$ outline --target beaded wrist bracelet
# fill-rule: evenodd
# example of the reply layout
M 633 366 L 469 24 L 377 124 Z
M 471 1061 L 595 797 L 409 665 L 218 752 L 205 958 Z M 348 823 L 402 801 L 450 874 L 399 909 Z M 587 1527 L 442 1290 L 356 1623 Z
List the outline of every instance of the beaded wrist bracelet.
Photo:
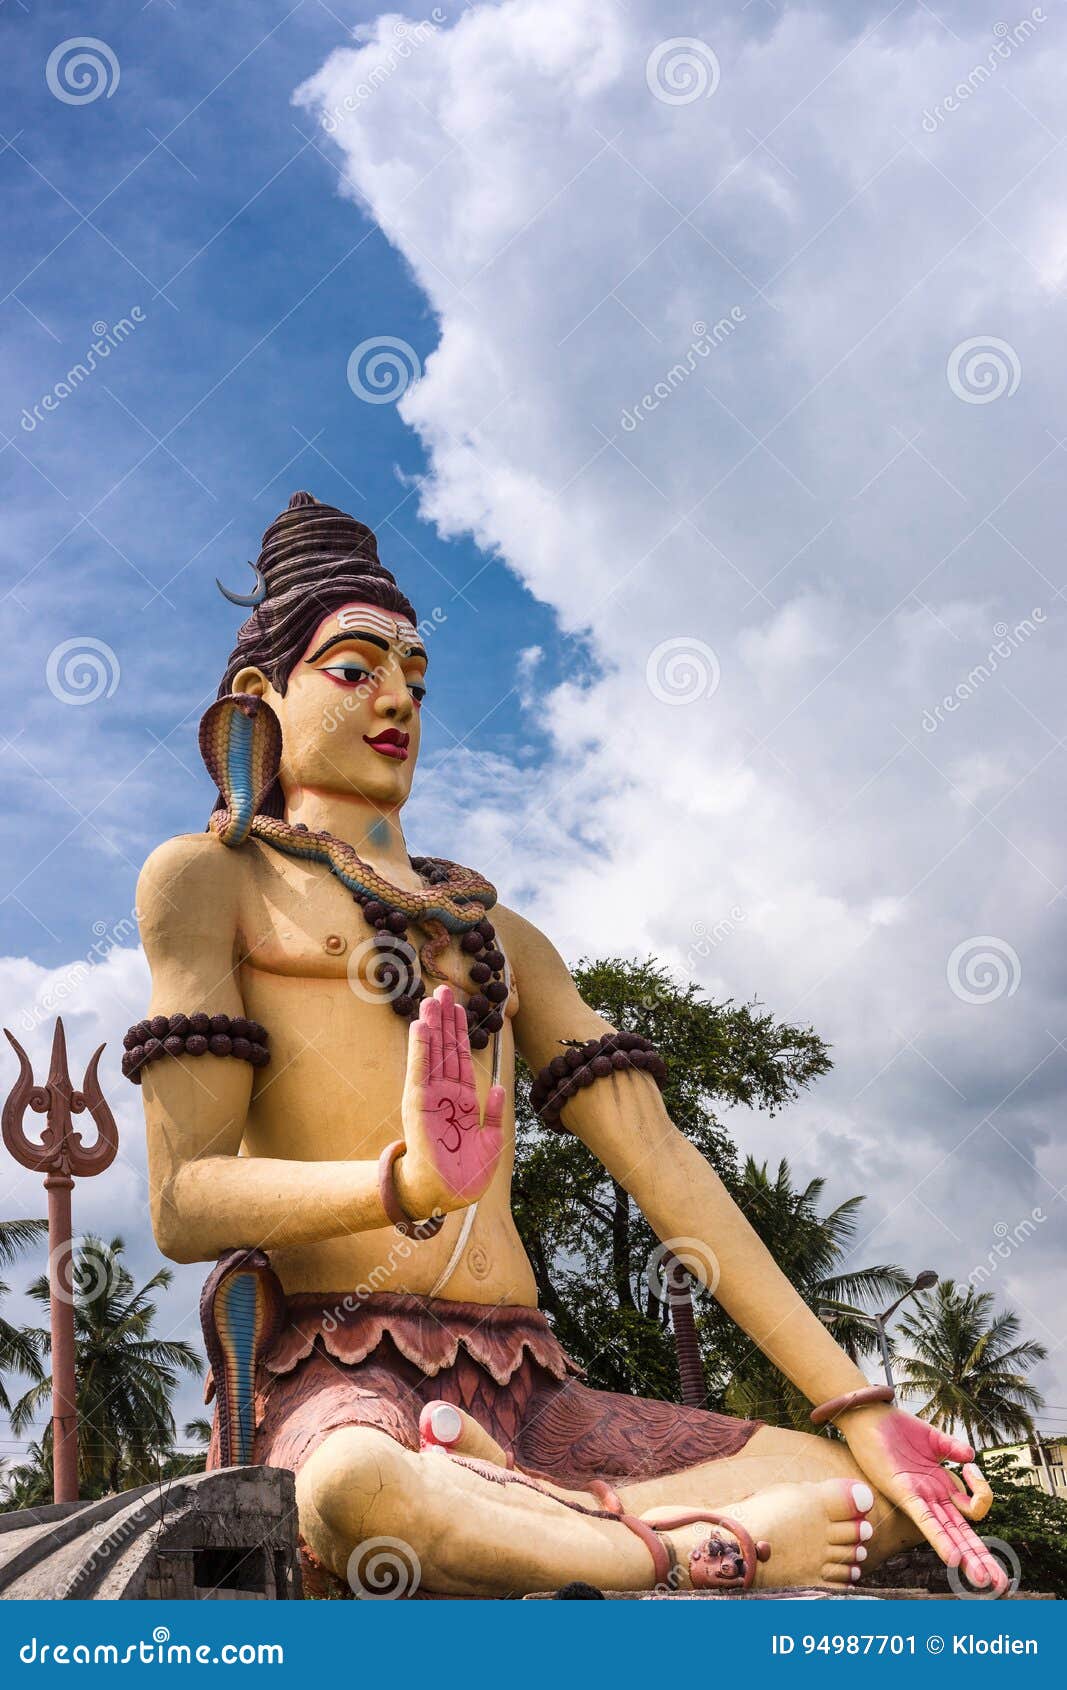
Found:
M 199 1012 L 192 1015 L 176 1014 L 145 1019 L 133 1025 L 123 1039 L 122 1074 L 136 1084 L 141 1084 L 141 1072 L 146 1065 L 165 1056 L 229 1056 L 249 1062 L 256 1069 L 269 1064 L 268 1034 L 261 1024 L 243 1017 Z
M 532 1106 L 546 1128 L 563 1133 L 569 1130 L 561 1121 L 562 1108 L 580 1091 L 614 1072 L 632 1069 L 648 1073 L 662 1090 L 667 1074 L 667 1065 L 649 1040 L 640 1035 L 626 1032 L 615 1032 L 587 1042 L 559 1041 L 569 1047 L 564 1054 L 553 1058 L 534 1078 L 531 1094 Z

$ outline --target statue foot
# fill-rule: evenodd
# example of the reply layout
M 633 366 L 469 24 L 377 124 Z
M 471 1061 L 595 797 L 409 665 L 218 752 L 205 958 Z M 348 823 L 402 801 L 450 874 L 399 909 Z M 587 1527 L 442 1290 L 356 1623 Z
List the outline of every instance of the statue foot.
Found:
M 640 1518 L 670 1541 L 681 1577 L 675 1580 L 700 1589 L 792 1588 L 812 1585 L 853 1586 L 859 1581 L 874 1529 L 867 1517 L 875 1501 L 871 1488 L 862 1481 L 837 1478 L 815 1483 L 773 1485 L 729 1506 L 728 1511 L 651 1509 Z

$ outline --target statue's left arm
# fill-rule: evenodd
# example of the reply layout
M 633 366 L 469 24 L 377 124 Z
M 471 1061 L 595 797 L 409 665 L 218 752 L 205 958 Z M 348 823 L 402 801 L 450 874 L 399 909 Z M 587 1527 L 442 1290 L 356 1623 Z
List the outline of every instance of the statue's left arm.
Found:
M 725 1311 L 814 1404 L 866 1386 L 867 1380 L 800 1297 L 725 1188 L 714 1169 L 670 1120 L 654 1079 L 633 1069 L 616 1073 L 577 1093 L 565 1106 L 565 1122 L 639 1206 L 661 1241 L 699 1240 L 709 1261 L 717 1264 L 718 1281 L 713 1292 Z M 562 1051 L 562 1039 L 588 1040 L 615 1030 L 582 1000 L 559 953 L 531 923 L 509 911 L 493 914 L 515 969 L 519 1000 L 515 1029 L 517 1046 L 534 1073 Z
M 716 1300 L 761 1350 L 816 1406 L 867 1388 L 868 1381 L 792 1286 L 708 1162 L 671 1122 L 653 1077 L 631 1069 L 613 1073 L 577 1093 L 565 1106 L 565 1122 L 637 1203 L 662 1242 L 690 1241 L 690 1254 L 716 1264 Z M 834 1414 L 863 1472 L 911 1517 L 949 1564 L 974 1556 L 977 1542 L 962 1515 L 977 1519 L 989 1509 L 990 1491 L 975 1467 L 964 1469 L 972 1496 L 940 1465 L 943 1460 L 973 1462 L 974 1451 L 967 1445 L 884 1403 L 870 1403 Z M 514 969 L 520 999 L 514 1028 L 518 1049 L 535 1073 L 563 1050 L 560 1040 L 592 1040 L 614 1030 L 581 999 L 565 963 L 544 935 L 512 911 L 494 911 L 495 922 Z

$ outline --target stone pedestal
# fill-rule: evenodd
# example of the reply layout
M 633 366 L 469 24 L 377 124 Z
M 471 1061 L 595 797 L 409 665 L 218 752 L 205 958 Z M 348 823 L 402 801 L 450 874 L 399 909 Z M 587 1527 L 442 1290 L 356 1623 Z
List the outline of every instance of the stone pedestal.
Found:
M 0 1516 L 0 1599 L 247 1600 L 299 1599 L 303 1596 L 297 1545 L 297 1518 L 294 1477 L 288 1470 L 247 1465 L 146 1486 L 93 1502 L 58 1504 Z

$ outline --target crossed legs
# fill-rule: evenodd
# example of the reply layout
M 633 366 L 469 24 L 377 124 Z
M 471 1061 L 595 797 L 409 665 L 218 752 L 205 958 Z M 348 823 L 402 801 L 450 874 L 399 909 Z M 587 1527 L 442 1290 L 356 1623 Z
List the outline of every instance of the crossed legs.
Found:
M 475 1423 L 460 1415 L 465 1425 L 445 1446 L 410 1451 L 376 1428 L 352 1427 L 332 1432 L 297 1473 L 297 1490 L 302 1532 L 313 1554 L 343 1580 L 384 1540 L 415 1569 L 422 1587 L 445 1595 L 500 1596 L 555 1588 L 579 1578 L 602 1589 L 649 1589 L 656 1581 L 654 1560 L 641 1536 L 608 1513 L 592 1494 L 543 1483 L 532 1484 L 504 1469 L 504 1456 Z M 661 1478 L 616 1485 L 623 1511 L 653 1525 L 682 1511 L 722 1511 L 771 1547 L 771 1556 L 756 1572 L 756 1584 L 771 1587 L 848 1584 L 891 1554 L 920 1540 L 915 1527 L 868 1487 L 844 1445 L 800 1433 L 762 1427 L 740 1453 Z M 715 1528 L 695 1523 L 663 1529 L 680 1567 L 686 1570 L 692 1549 Z

